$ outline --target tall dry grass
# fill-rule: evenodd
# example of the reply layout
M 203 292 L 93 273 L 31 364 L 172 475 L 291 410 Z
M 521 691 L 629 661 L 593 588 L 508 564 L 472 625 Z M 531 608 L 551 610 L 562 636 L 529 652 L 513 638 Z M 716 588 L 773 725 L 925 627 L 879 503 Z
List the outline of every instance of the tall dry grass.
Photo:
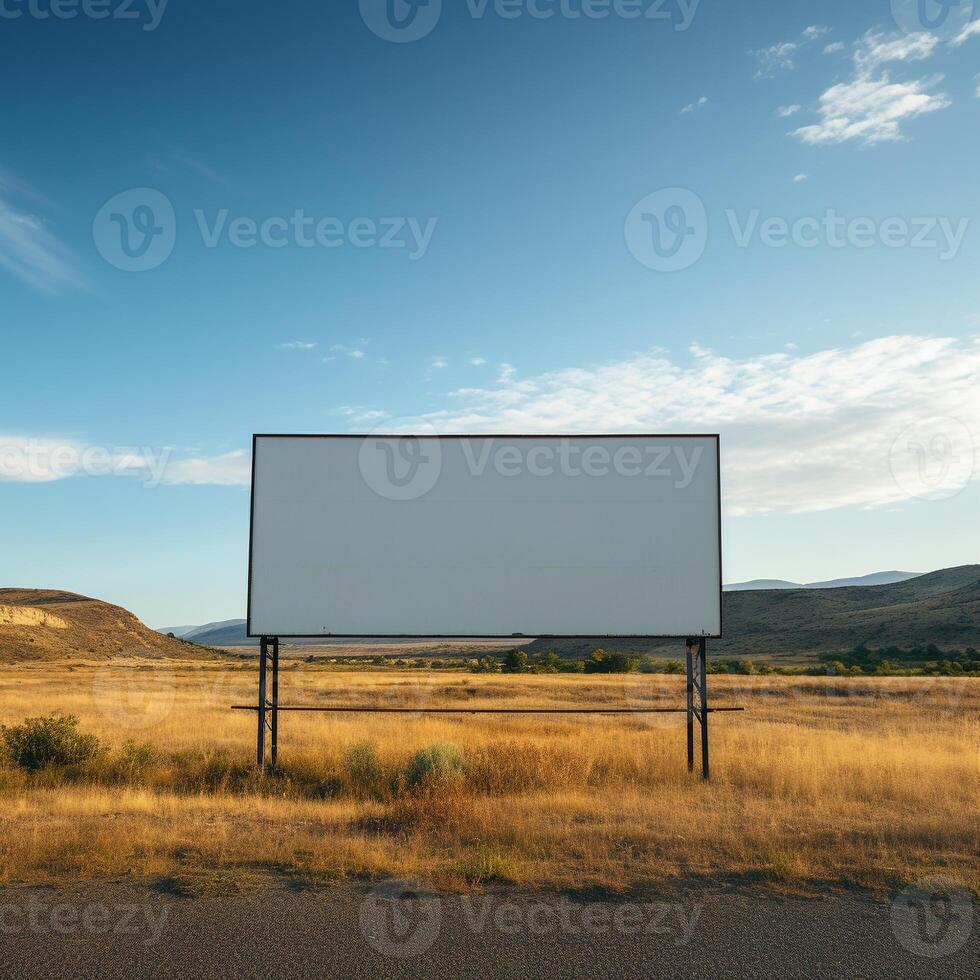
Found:
M 978 717 L 980 682 L 969 679 L 712 677 L 714 703 L 746 705 L 746 714 L 711 715 L 713 781 L 705 786 L 686 770 L 683 716 L 281 715 L 281 772 L 262 779 L 253 769 L 255 714 L 228 711 L 229 704 L 255 701 L 255 667 L 186 664 L 169 667 L 120 662 L 105 667 L 9 667 L 0 681 L 1 722 L 8 724 L 53 711 L 78 715 L 82 729 L 99 735 L 107 751 L 84 766 L 26 774 L 7 764 L 0 770 L 0 880 L 10 882 L 129 875 L 145 878 L 269 869 L 303 878 L 414 873 L 445 883 L 501 880 L 540 885 L 616 888 L 695 877 L 768 881 L 794 886 L 835 883 L 885 889 L 937 873 L 977 889 Z M 282 702 L 430 706 L 651 706 L 683 702 L 683 679 L 664 676 L 491 676 L 412 671 L 347 672 L 287 665 L 282 676 Z

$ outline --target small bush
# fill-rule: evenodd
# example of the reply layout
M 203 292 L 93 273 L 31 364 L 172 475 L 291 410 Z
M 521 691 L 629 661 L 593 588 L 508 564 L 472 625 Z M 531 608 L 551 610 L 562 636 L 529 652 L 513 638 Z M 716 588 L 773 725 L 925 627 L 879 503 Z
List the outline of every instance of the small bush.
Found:
M 65 766 L 81 764 L 95 757 L 102 749 L 96 736 L 79 732 L 77 717 L 70 715 L 53 715 L 45 717 L 28 718 L 20 725 L 1 727 L 0 732 L 11 759 L 16 766 L 29 771 L 36 771 L 49 766 Z
M 459 747 L 449 742 L 441 742 L 417 751 L 409 763 L 407 775 L 407 780 L 410 787 L 417 788 L 434 784 L 455 782 L 465 775 L 466 768 L 465 759 Z
M 608 653 L 601 649 L 594 649 L 584 667 L 585 673 L 624 674 L 633 672 L 638 667 L 638 660 L 617 652 Z
M 384 770 L 378 758 L 374 743 L 368 740 L 364 740 L 351 745 L 346 749 L 344 757 L 344 767 L 353 790 L 371 793 L 378 793 L 384 781 Z
M 158 761 L 158 755 L 153 746 L 148 743 L 138 743 L 127 739 L 122 748 L 120 755 L 120 770 L 127 778 L 132 779 L 143 776 L 150 767 Z

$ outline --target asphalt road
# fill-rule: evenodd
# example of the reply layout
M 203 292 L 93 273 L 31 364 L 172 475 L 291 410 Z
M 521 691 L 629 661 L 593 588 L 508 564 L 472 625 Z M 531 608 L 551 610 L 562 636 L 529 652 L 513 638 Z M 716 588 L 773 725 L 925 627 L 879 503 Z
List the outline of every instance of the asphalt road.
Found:
M 943 898 L 933 908 L 928 895 L 910 894 L 890 903 L 845 894 L 819 899 L 777 898 L 717 889 L 624 899 L 503 893 L 442 896 L 423 887 L 390 882 L 374 888 L 346 886 L 310 891 L 277 886 L 249 896 L 181 897 L 166 891 L 116 885 L 66 891 L 31 888 L 0 890 L 0 975 L 7 977 L 426 977 L 756 977 L 980 977 L 973 907 L 968 896 Z

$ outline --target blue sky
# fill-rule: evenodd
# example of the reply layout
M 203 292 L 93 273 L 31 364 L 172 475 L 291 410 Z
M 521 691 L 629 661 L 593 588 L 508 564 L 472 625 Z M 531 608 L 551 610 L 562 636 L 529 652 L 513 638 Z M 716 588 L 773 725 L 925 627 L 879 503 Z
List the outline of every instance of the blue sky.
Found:
M 720 431 L 724 437 L 725 577 L 813 580 L 894 567 L 919 571 L 976 561 L 980 430 L 980 216 L 975 165 L 980 147 L 980 11 L 968 0 L 923 26 L 915 2 L 640 0 L 435 1 L 416 10 L 395 0 L 407 27 L 388 27 L 384 2 L 116 2 L 57 18 L 45 0 L 0 0 L 0 76 L 10 94 L 0 109 L 0 308 L 4 361 L 0 423 L 1 583 L 71 589 L 129 606 L 153 626 L 243 615 L 248 515 L 248 450 L 252 431 L 360 431 L 422 422 L 446 431 Z

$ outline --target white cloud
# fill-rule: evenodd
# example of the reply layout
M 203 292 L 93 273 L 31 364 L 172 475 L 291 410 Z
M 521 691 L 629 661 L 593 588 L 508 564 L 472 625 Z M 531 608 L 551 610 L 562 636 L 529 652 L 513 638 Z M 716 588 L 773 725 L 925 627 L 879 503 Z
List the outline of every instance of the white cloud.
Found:
M 939 43 L 939 37 L 926 33 L 911 35 L 894 35 L 888 36 L 868 32 L 855 47 L 854 60 L 857 71 L 862 75 L 868 75 L 883 64 L 896 61 L 907 62 L 921 61 L 931 57 Z
M 781 71 L 792 71 L 795 67 L 795 56 L 800 47 L 799 43 L 791 42 L 782 42 L 768 48 L 750 51 L 757 59 L 759 63 L 755 78 L 759 79 L 771 77 Z
M 930 91 L 944 79 L 942 75 L 905 81 L 893 81 L 887 71 L 880 71 L 882 66 L 896 62 L 916 62 L 930 58 L 939 43 L 939 38 L 927 33 L 908 35 L 868 33 L 854 47 L 854 79 L 832 86 L 821 95 L 819 102 L 820 122 L 794 130 L 792 134 L 810 145 L 837 144 L 853 140 L 869 145 L 903 140 L 902 123 L 918 116 L 947 108 L 951 103 L 944 93 Z
M 977 98 L 980 98 L 980 74 L 976 75 L 976 79 L 978 83 L 977 88 L 975 93 Z
M 705 95 L 698 99 L 696 103 L 691 103 L 683 107 L 680 111 L 680 115 L 692 113 L 697 109 L 701 108 L 708 103 L 708 99 Z
M 809 179 L 809 175 L 805 173 L 800 173 L 795 175 L 793 179 L 794 183 L 801 183 L 805 182 Z
M 801 110 L 801 105 L 797 104 L 792 104 L 790 105 L 778 107 L 776 111 L 777 116 L 781 118 L 787 118 L 793 116 Z
M 102 446 L 74 439 L 12 435 L 0 435 L 0 482 L 43 483 L 79 477 L 122 477 L 140 480 L 146 487 L 155 487 L 161 484 L 202 484 L 242 486 L 249 484 L 249 456 L 245 450 L 237 450 L 211 457 L 189 456 L 174 458 L 174 447 Z
M 473 356 L 469 360 L 470 365 L 475 366 L 484 366 L 487 362 L 485 358 L 480 356 Z
M 202 457 L 172 460 L 167 462 L 161 483 L 172 485 L 188 484 L 200 485 L 248 486 L 250 482 L 250 455 L 244 450 L 236 450 L 212 457 Z
M 318 342 L 301 341 L 297 340 L 283 343 L 278 345 L 278 349 L 291 350 L 305 350 L 314 349 L 318 346 Z
M 819 101 L 820 123 L 798 128 L 792 133 L 804 142 L 812 145 L 841 143 L 856 140 L 866 145 L 903 140 L 902 123 L 923 114 L 944 109 L 951 104 L 945 94 L 928 91 L 941 81 L 941 77 L 903 82 L 892 82 L 887 74 L 878 79 L 860 77 L 853 81 L 836 85 L 824 92 Z
M 430 364 L 430 368 L 436 370 L 442 370 L 448 368 L 448 361 L 445 357 L 438 356 L 433 359 Z
M 790 71 L 795 68 L 795 57 L 800 50 L 819 38 L 824 36 L 830 32 L 830 28 L 816 25 L 811 25 L 802 32 L 800 41 L 781 42 L 767 48 L 749 51 L 755 57 L 759 64 L 755 77 L 759 79 L 772 77 L 780 72 Z
M 329 349 L 331 354 L 344 354 L 354 359 L 359 360 L 367 357 L 367 352 L 362 348 L 368 345 L 369 341 L 367 338 L 359 338 L 357 342 L 358 347 L 353 347 L 338 343 L 333 344 Z M 325 357 L 324 361 L 325 363 L 329 360 Z M 328 359 L 333 360 L 334 358 Z
M 894 336 L 806 355 L 784 353 L 730 360 L 699 346 L 693 363 L 680 364 L 657 352 L 588 368 L 559 370 L 520 380 L 508 375 L 491 388 L 467 388 L 452 393 L 453 406 L 425 417 L 441 432 L 721 431 L 723 438 L 725 501 L 730 515 L 771 511 L 810 512 L 845 506 L 881 506 L 908 498 L 891 474 L 890 454 L 897 438 L 908 426 L 930 418 L 948 416 L 964 422 L 980 450 L 980 338 L 965 339 Z M 974 461 L 973 479 L 980 478 L 980 457 Z
M 980 19 L 969 22 L 950 42 L 951 47 L 957 48 L 962 45 L 972 37 L 980 35 Z
M 85 283 L 74 254 L 46 225 L 40 217 L 26 209 L 24 202 L 31 199 L 36 203 L 44 200 L 23 182 L 7 172 L 0 170 L 0 266 L 34 289 L 45 292 L 56 293 L 67 287 L 83 287 Z
M 845 50 L 846 46 L 843 42 L 838 41 L 829 44 L 824 47 L 823 52 L 826 55 L 834 54 Z

